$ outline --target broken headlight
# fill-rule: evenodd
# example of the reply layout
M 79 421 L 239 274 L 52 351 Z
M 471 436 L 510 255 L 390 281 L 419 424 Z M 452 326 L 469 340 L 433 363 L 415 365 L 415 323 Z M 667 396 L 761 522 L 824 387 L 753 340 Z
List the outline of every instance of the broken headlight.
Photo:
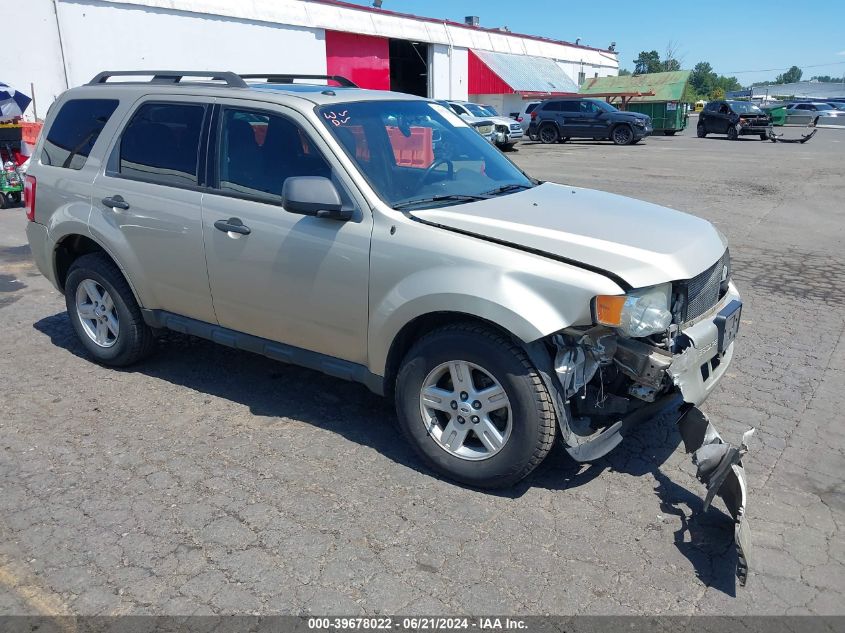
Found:
M 670 311 L 671 283 L 631 291 L 625 295 L 599 295 L 593 299 L 593 316 L 596 323 L 616 328 L 625 336 L 639 338 L 666 331 L 672 322 L 672 315 Z

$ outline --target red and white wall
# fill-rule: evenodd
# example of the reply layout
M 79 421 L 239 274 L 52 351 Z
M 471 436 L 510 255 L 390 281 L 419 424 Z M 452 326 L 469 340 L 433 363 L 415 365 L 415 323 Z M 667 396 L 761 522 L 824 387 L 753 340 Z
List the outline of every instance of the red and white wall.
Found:
M 363 87 L 384 89 L 389 87 L 389 38 L 427 43 L 429 47 L 428 92 L 431 97 L 443 99 L 466 99 L 472 95 L 470 50 L 483 50 L 552 58 L 577 81 L 579 71 L 588 77 L 618 74 L 616 53 L 511 33 L 471 27 L 440 20 L 404 15 L 330 0 L 252 0 L 246 3 L 221 0 L 29 0 L 15 7 L 24 28 L 5 29 L 3 81 L 27 93 L 30 82 L 34 83 L 38 114 L 42 119 L 51 101 L 66 88 L 85 83 L 101 70 L 176 69 L 345 75 Z M 495 93 L 474 93 L 484 102 L 522 102 L 518 95 Z

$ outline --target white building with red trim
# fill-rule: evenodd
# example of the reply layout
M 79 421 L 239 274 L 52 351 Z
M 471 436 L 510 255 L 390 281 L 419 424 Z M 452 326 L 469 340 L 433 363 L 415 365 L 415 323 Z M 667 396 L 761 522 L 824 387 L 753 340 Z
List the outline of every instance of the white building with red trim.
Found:
M 330 0 L 28 0 L 17 7 L 21 28 L 11 29 L 4 50 L 13 57 L 4 66 L 4 81 L 25 92 L 33 83 L 39 117 L 45 116 L 46 108 L 63 89 L 84 83 L 103 70 L 178 69 L 201 70 L 231 70 L 242 73 L 341 74 L 363 87 L 396 90 L 441 99 L 472 100 L 492 104 L 506 114 L 519 110 L 523 99 L 573 93 L 584 79 L 618 74 L 618 57 L 614 51 L 529 35 Z

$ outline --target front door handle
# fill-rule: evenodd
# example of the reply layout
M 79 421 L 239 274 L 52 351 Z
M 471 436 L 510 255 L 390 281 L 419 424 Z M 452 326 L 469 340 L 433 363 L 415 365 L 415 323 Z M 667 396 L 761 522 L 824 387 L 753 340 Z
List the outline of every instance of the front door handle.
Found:
M 124 199 L 121 195 L 115 195 L 110 197 L 106 197 L 101 200 L 101 203 L 105 206 L 116 210 L 117 209 L 126 210 L 130 208 L 130 205 Z
M 219 220 L 214 223 L 214 227 L 219 230 L 226 233 L 235 233 L 243 235 L 248 235 L 252 232 L 249 227 L 245 226 L 239 218 L 233 217 L 226 220 Z

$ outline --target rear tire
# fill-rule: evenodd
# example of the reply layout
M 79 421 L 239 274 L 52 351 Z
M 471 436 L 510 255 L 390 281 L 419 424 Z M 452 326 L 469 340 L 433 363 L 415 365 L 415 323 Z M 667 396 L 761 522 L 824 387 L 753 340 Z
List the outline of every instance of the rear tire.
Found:
M 467 485 L 482 488 L 501 488 L 513 485 L 531 472 L 547 455 L 553 444 L 556 420 L 550 397 L 538 373 L 522 349 L 506 336 L 483 326 L 468 323 L 445 326 L 426 335 L 413 346 L 404 359 L 396 380 L 396 405 L 400 429 L 428 466 L 446 477 Z M 485 432 L 491 422 L 498 428 L 489 435 Z M 497 389 L 499 395 L 484 397 Z
M 129 285 L 117 265 L 105 253 L 91 253 L 80 257 L 71 265 L 65 285 L 66 304 L 71 323 L 82 344 L 95 361 L 104 365 L 119 367 L 128 366 L 149 355 L 154 346 L 154 337 L 151 329 L 146 324 Z M 105 330 L 101 332 L 99 320 L 105 324 Z
M 632 143 L 634 139 L 634 133 L 630 126 L 622 124 L 616 126 L 611 132 L 611 139 L 615 144 L 620 146 L 624 145 L 628 145 Z
M 558 142 L 560 136 L 556 127 L 552 124 L 547 124 L 539 129 L 539 140 L 545 144 L 552 144 Z
M 0 192 L 0 209 L 5 209 L 9 207 L 11 205 L 6 193 Z
M 707 134 L 705 126 L 699 123 L 697 126 L 697 137 L 700 138 L 704 138 L 708 135 Z
M 664 130 L 664 135 L 667 136 L 673 136 L 676 134 L 677 130 Z
M 769 136 L 766 134 L 760 134 L 760 140 L 764 141 L 769 140 Z

